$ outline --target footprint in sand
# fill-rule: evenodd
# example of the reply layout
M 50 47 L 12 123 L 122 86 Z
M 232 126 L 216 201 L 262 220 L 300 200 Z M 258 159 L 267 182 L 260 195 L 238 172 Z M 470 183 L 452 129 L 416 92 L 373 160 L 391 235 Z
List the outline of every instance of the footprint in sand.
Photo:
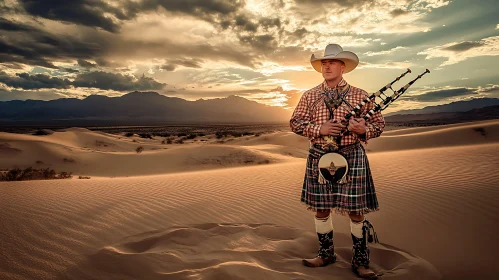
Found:
M 121 275 L 135 279 L 173 279 L 177 280 L 188 279 L 347 279 L 359 279 L 350 271 L 351 247 L 350 235 L 335 232 L 335 243 L 338 260 L 335 264 L 320 268 L 305 268 L 301 263 L 301 258 L 315 256 L 318 245 L 315 234 L 298 229 L 270 224 L 210 224 L 171 227 L 167 229 L 143 233 L 129 237 L 117 244 L 105 247 L 89 257 L 88 261 L 92 268 L 114 275 Z M 384 244 L 371 244 L 371 268 L 383 274 L 382 279 L 441 279 L 439 272 L 428 262 L 414 255 Z

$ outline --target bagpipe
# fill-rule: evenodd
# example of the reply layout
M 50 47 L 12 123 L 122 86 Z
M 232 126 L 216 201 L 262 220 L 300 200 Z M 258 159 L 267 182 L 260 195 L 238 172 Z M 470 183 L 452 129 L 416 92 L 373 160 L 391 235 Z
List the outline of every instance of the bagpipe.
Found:
M 409 68 L 408 70 L 394 80 L 376 92 L 367 97 L 354 107 L 346 100 L 345 96 L 338 95 L 339 100 L 332 99 L 326 96 L 325 102 L 329 109 L 336 109 L 344 103 L 350 107 L 350 111 L 339 122 L 347 124 L 352 117 L 361 117 L 367 121 L 376 113 L 384 110 L 404 93 L 406 92 L 408 88 L 427 73 L 431 72 L 427 69 L 414 79 L 398 90 L 394 91 L 391 86 L 407 74 L 412 72 Z M 334 137 L 330 136 L 324 136 L 323 138 L 326 142 L 331 152 L 325 154 L 320 157 L 318 165 L 319 171 L 319 183 L 325 184 L 326 180 L 341 184 L 347 182 L 348 165 L 347 161 L 341 154 L 337 153 L 343 135 L 349 131 L 348 128 L 341 131 L 339 135 Z M 374 107 L 368 112 L 364 116 L 360 116 L 362 108 L 369 102 L 373 103 Z M 390 97 L 384 93 L 389 89 L 394 93 Z M 376 98 L 382 99 L 376 103 Z

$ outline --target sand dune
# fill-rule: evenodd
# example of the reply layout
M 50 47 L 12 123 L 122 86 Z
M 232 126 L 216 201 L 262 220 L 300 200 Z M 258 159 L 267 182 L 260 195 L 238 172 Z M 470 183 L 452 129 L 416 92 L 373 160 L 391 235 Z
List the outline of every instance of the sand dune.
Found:
M 0 182 L 0 239 L 0 279 L 357 279 L 350 270 L 351 244 L 347 217 L 333 216 L 336 250 L 340 258 L 336 264 L 317 269 L 302 267 L 300 259 L 316 255 L 317 245 L 312 215 L 299 200 L 305 163 L 302 157 L 308 143 L 286 132 L 238 139 L 221 144 L 209 143 L 165 146 L 169 149 L 152 149 L 162 147 L 158 139 L 136 143 L 131 139 L 84 130 L 70 129 L 46 137 L 0 133 L 0 168 L 9 168 L 11 164 L 31 163 L 36 158 L 58 167 L 73 166 L 79 171 L 92 175 L 90 180 L 65 180 Z M 376 184 L 381 211 L 367 215 L 375 227 L 381 243 L 372 245 L 372 267 L 383 274 L 382 279 L 493 279 L 499 272 L 495 262 L 499 257 L 499 239 L 494 230 L 499 218 L 499 156 L 499 141 L 495 140 L 497 122 L 475 124 L 485 129 L 487 140 L 475 141 L 475 134 L 480 135 L 473 124 L 388 132 L 384 137 L 370 141 L 367 148 L 382 152 L 371 152 L 369 157 Z M 85 150 L 85 144 L 97 140 L 117 145 L 126 151 L 104 151 L 95 147 Z M 456 136 L 469 141 L 446 145 L 438 139 L 443 135 L 452 136 L 449 143 L 457 143 Z M 150 145 L 139 155 L 132 150 L 139 144 Z M 385 149 L 382 141 L 389 141 L 397 147 L 392 151 Z M 62 157 L 73 157 L 75 162 L 57 163 Z M 442 146 L 427 147 L 432 138 Z M 6 159 L 6 153 L 17 154 Z M 244 163 L 251 156 L 254 162 Z

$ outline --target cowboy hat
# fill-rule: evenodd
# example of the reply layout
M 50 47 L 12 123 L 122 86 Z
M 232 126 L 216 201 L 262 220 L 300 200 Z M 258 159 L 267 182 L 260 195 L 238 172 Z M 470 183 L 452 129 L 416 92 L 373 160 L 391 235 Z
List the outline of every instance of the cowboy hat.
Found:
M 321 60 L 332 59 L 343 61 L 345 65 L 344 73 L 348 73 L 356 68 L 359 62 L 359 60 L 356 54 L 352 52 L 348 51 L 344 51 L 340 45 L 336 44 L 330 44 L 326 46 L 323 56 L 316 56 L 313 53 L 310 60 L 314 69 L 322 74 L 321 64 Z

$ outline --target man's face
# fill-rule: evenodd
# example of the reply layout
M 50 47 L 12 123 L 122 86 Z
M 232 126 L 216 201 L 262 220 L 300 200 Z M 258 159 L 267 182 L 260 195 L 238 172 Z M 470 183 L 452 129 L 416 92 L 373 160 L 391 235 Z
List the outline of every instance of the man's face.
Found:
M 344 70 L 345 66 L 343 62 L 338 60 L 329 59 L 327 60 L 323 60 L 321 61 L 322 65 L 322 74 L 325 80 L 333 80 L 341 76 Z

